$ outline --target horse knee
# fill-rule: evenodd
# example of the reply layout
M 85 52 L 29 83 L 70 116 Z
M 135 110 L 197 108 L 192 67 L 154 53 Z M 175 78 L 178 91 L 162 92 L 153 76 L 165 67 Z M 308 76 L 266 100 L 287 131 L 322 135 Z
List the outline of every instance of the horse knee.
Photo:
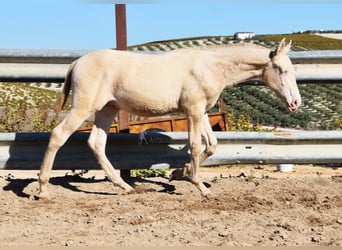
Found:
M 101 154 L 105 154 L 105 143 L 101 142 L 103 141 L 96 140 L 96 138 L 94 138 L 90 137 L 88 140 L 88 145 L 89 147 L 92 151 L 97 157 L 101 155 Z
M 53 150 L 57 150 L 64 145 L 64 144 L 70 135 L 71 134 L 67 133 L 60 125 L 56 127 L 51 131 L 51 133 L 48 148 Z
M 192 144 L 191 147 L 191 152 L 192 156 L 196 156 L 200 155 L 201 151 L 201 145 L 199 144 Z

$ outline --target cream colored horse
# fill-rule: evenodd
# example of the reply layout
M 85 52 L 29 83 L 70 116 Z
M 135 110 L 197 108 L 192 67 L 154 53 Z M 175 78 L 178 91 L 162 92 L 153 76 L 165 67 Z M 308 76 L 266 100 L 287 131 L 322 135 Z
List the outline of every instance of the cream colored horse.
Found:
M 74 131 L 91 115 L 95 112 L 95 121 L 88 143 L 102 168 L 113 183 L 128 192 L 134 189 L 122 180 L 117 170 L 115 170 L 105 155 L 105 147 L 109 128 L 119 109 L 125 110 L 131 113 L 143 116 L 157 116 L 177 112 L 182 112 L 187 116 L 189 135 L 190 161 L 185 170 L 191 173 L 191 181 L 200 189 L 202 196 L 210 196 L 211 192 L 201 181 L 199 174 L 199 167 L 204 160 L 215 152 L 217 141 L 212 132 L 206 112 L 215 104 L 222 90 L 226 87 L 234 85 L 252 78 L 261 78 L 283 101 L 289 111 L 294 111 L 300 106 L 301 98 L 297 86 L 293 67 L 287 53 L 290 48 L 291 42 L 286 46 L 284 38 L 274 52 L 264 47 L 250 44 L 243 44 L 181 49 L 157 55 L 141 54 L 111 50 L 94 51 L 81 57 L 71 65 L 67 73 L 62 95 L 56 103 L 57 111 L 63 107 L 72 88 L 72 106 L 68 115 L 57 127 L 52 130 L 50 140 L 42 163 L 39 177 L 40 189 L 40 197 L 48 197 L 47 187 L 56 153 Z M 201 152 L 202 136 L 206 146 L 205 150 Z

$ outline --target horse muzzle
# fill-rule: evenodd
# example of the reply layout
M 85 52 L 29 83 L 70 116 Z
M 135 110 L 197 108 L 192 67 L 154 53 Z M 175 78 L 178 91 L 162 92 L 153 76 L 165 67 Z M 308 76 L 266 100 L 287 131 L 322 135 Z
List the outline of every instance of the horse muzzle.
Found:
M 299 98 L 295 98 L 292 102 L 287 104 L 287 107 L 288 111 L 293 112 L 297 110 L 301 104 L 301 99 Z

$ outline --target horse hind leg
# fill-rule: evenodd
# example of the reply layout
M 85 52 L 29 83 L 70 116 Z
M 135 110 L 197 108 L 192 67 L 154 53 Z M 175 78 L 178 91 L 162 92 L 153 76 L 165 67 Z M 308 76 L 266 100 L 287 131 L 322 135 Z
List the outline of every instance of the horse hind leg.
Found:
M 70 136 L 82 123 L 86 119 L 92 114 L 88 111 L 82 111 L 75 109 L 71 109 L 71 110 L 64 120 L 52 130 L 48 146 L 45 153 L 44 158 L 41 165 L 39 177 L 39 181 L 40 189 L 38 197 L 41 198 L 48 198 L 48 183 L 50 178 L 51 172 L 56 154 L 60 147 L 63 146 L 66 141 Z
M 115 170 L 105 154 L 105 150 L 108 132 L 111 124 L 115 115 L 118 112 L 117 108 L 109 104 L 108 103 L 105 107 L 95 113 L 95 119 L 91 134 L 88 140 L 88 144 L 98 161 L 105 173 L 115 186 L 118 186 L 127 192 L 133 191 L 133 188 L 125 182 L 120 176 L 118 170 Z

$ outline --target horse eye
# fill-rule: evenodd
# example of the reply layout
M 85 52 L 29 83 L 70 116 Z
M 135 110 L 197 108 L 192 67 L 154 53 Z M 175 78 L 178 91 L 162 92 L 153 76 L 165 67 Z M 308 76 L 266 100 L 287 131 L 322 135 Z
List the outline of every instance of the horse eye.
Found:
M 278 68 L 280 69 L 280 73 L 283 74 L 287 74 L 289 72 L 286 70 L 282 70 L 284 69 Z
M 280 74 L 287 74 L 288 72 L 289 71 L 280 67 L 276 68 L 278 69 Z

